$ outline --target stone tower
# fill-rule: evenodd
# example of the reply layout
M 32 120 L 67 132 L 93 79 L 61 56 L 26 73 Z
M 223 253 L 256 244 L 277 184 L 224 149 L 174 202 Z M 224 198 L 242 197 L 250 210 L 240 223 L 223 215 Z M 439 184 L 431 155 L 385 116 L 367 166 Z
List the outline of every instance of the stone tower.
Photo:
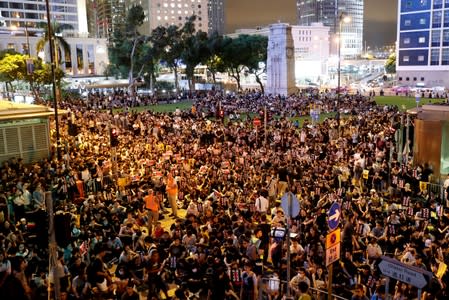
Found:
M 270 29 L 267 53 L 267 82 L 265 92 L 268 96 L 269 94 L 276 95 L 282 95 L 286 96 L 296 92 L 295 81 L 294 58 L 294 49 L 292 35 L 292 30 L 290 25 L 285 23 L 278 23 L 270 25 Z

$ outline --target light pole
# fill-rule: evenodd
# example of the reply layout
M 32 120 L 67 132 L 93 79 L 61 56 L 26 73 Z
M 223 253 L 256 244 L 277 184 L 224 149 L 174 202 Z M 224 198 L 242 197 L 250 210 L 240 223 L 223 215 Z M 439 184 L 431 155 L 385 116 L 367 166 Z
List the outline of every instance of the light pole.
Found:
M 345 16 L 342 12 L 339 16 L 339 21 L 338 42 L 338 56 L 337 77 L 337 81 L 338 79 L 337 88 L 337 108 L 338 126 L 339 134 L 340 132 L 340 104 L 341 84 L 341 48 L 342 34 L 341 36 L 342 28 L 342 24 L 345 23 L 349 23 L 351 20 L 349 16 Z
M 47 30 L 50 54 L 51 69 L 52 77 L 53 97 L 55 117 L 56 142 L 56 148 L 57 158 L 60 159 L 60 135 L 59 130 L 58 111 L 57 104 L 58 106 L 56 86 L 55 59 L 54 38 L 51 21 L 50 9 L 49 0 L 45 0 L 46 6 Z

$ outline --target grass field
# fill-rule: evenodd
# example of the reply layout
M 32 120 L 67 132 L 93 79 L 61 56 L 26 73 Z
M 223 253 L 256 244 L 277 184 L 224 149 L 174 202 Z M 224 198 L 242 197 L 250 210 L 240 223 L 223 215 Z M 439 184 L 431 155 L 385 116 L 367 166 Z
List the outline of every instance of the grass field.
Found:
M 397 105 L 401 110 L 405 110 L 410 109 L 416 107 L 415 97 L 395 96 L 377 96 L 376 95 L 375 100 L 378 105 Z M 424 104 L 435 103 L 440 103 L 446 100 L 442 99 L 439 99 L 421 98 L 419 104 L 420 106 Z
M 375 100 L 378 105 L 394 105 L 398 106 L 401 110 L 405 110 L 416 107 L 415 97 L 395 96 L 376 96 Z M 182 110 L 189 110 L 192 105 L 192 101 L 181 101 L 183 102 L 173 103 L 152 105 L 133 108 L 132 111 L 140 112 L 146 110 L 163 113 L 174 112 L 178 108 Z M 440 103 L 445 101 L 445 99 L 436 99 L 422 98 L 419 104 L 420 105 L 432 103 Z M 320 114 L 320 118 L 319 122 L 322 122 L 325 118 L 332 117 L 336 114 L 334 113 L 329 113 L 327 114 Z M 306 119 L 310 121 L 310 116 L 305 116 L 297 118 L 293 118 L 293 120 L 298 119 L 301 123 Z M 122 111 L 122 109 L 116 109 L 115 112 Z
M 189 110 L 192 106 L 192 101 L 181 101 L 183 102 L 174 103 L 170 103 L 166 104 L 166 103 L 154 105 L 152 105 L 137 107 L 132 108 L 131 111 L 135 111 L 139 112 L 149 110 L 154 112 L 165 113 L 173 112 L 178 108 L 181 110 Z M 123 109 L 115 109 L 114 112 L 118 112 L 123 111 Z

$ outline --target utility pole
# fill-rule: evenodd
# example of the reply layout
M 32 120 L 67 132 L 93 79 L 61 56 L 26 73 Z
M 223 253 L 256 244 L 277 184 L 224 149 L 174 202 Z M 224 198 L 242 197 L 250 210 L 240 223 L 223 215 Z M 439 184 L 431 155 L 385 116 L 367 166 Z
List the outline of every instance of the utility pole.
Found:
M 57 158 L 59 159 L 61 158 L 60 147 L 60 135 L 59 130 L 58 109 L 57 88 L 56 86 L 55 59 L 54 38 L 51 21 L 50 9 L 49 0 L 45 0 L 46 6 L 46 10 L 48 38 L 50 54 L 51 69 L 52 77 L 53 99 L 55 118 L 56 142 L 56 150 Z

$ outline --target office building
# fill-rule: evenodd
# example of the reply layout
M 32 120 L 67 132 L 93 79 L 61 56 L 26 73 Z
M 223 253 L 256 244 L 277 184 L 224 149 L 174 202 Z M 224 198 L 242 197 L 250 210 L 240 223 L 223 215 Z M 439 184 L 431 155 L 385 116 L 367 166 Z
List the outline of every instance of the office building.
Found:
M 71 30 L 65 30 L 61 33 L 63 37 L 69 45 L 71 51 L 66 53 L 62 47 L 58 50 L 60 67 L 70 76 L 81 76 L 102 75 L 109 62 L 107 52 L 107 43 L 106 39 L 97 39 L 89 38 L 87 17 L 88 7 L 85 0 L 50 0 L 50 11 L 51 19 L 60 24 L 71 25 Z M 5 49 L 12 49 L 20 53 L 38 56 L 49 62 L 50 58 L 47 44 L 42 52 L 38 53 L 36 45 L 43 37 L 42 23 L 47 21 L 46 6 L 44 1 L 26 0 L 0 0 L 0 8 L 1 22 L 3 26 L 0 27 L 0 50 Z M 96 0 L 95 2 L 100 3 L 101 1 Z M 116 1 L 125 1 L 123 0 L 113 0 Z
M 221 35 L 223 35 L 225 31 L 224 25 L 225 23 L 225 0 L 209 0 L 208 3 L 208 28 L 209 34 L 216 32 Z
M 159 26 L 167 27 L 171 25 L 177 25 L 178 27 L 182 27 L 187 19 L 194 15 L 196 16 L 195 26 L 196 30 L 200 30 L 205 32 L 209 32 L 209 21 L 208 17 L 209 11 L 209 1 L 214 2 L 216 0 L 127 0 L 127 8 L 128 8 L 134 5 L 138 5 L 142 6 L 146 16 L 144 23 L 139 30 L 140 33 L 144 35 L 150 35 L 153 29 Z M 221 2 L 225 0 L 218 1 L 216 2 Z
M 298 21 L 298 25 L 308 26 L 315 22 L 321 23 L 325 26 L 330 28 L 330 32 L 332 36 L 331 40 L 335 42 L 330 43 L 331 53 L 336 55 L 338 52 L 338 35 L 340 28 L 340 20 L 341 16 L 349 16 L 351 21 L 348 23 L 341 24 L 341 55 L 345 58 L 354 58 L 362 55 L 363 45 L 363 27 L 364 5 L 364 0 L 332 0 L 328 1 L 316 0 L 297 0 Z
M 398 12 L 397 61 L 397 78 L 399 83 L 410 86 L 441 86 L 449 87 L 449 0 L 423 0 L 417 1 L 399 0 Z
M 11 28 L 24 31 L 26 29 L 32 34 L 41 31 L 40 26 L 41 23 L 46 22 L 46 6 L 44 1 L 28 0 L 0 0 L 0 14 L 2 19 L 3 27 L 1 28 L 2 32 Z M 50 0 L 50 11 L 53 19 L 60 24 L 65 24 L 69 25 L 73 28 L 73 32 L 80 34 L 87 35 L 87 30 L 86 0 Z

